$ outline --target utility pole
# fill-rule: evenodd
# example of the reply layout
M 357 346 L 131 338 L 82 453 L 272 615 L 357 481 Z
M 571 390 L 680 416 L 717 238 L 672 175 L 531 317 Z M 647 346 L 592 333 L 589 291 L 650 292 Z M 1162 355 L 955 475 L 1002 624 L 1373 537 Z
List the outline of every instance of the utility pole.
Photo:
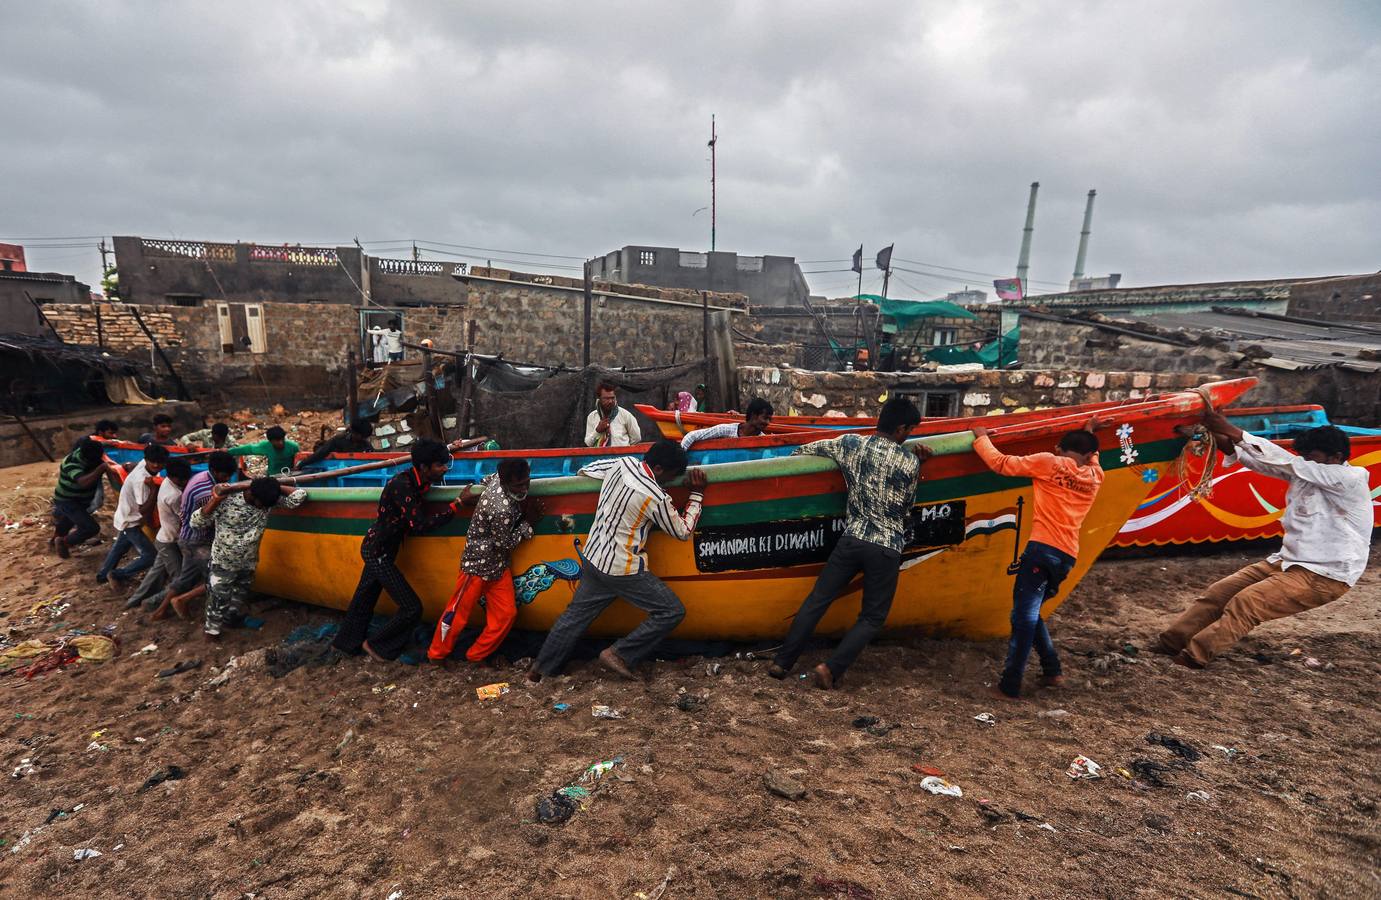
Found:
M 107 259 L 109 251 L 103 238 L 98 246 L 98 248 L 102 258 L 102 271 L 103 277 L 109 272 L 109 268 Z
M 711 151 L 711 190 L 712 194 L 711 211 L 711 252 L 715 251 L 716 245 L 717 210 L 716 155 L 717 136 L 715 122 L 715 117 L 712 113 L 711 140 L 707 143 Z

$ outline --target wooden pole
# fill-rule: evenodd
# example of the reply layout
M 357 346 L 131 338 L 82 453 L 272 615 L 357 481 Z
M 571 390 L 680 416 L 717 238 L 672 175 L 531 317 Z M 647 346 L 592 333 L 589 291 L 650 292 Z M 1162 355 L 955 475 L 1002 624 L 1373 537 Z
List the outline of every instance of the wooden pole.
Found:
M 12 417 L 20 426 L 33 443 L 43 454 L 49 462 L 54 462 L 55 458 L 46 445 L 42 443 L 22 417 L 16 413 L 11 413 Z
M 702 290 L 702 348 L 703 370 L 707 387 L 707 398 L 716 409 L 726 409 L 717 380 L 713 377 L 710 362 L 709 326 L 708 291 Z
M 373 471 L 411 463 L 411 455 L 401 455 L 354 466 L 296 475 L 275 476 L 279 482 L 301 485 L 369 471 Z M 455 442 L 449 446 L 453 452 L 464 451 L 487 441 L 488 437 L 482 436 L 467 440 Z M 226 491 L 239 491 L 248 489 L 251 479 L 224 485 Z
M 356 368 L 356 353 L 354 347 L 349 347 L 347 355 L 346 392 L 344 407 L 344 415 L 347 429 L 355 422 L 358 416 L 358 390 Z
M 584 296 L 583 323 L 583 367 L 591 366 L 591 332 L 593 293 L 592 274 L 592 265 L 588 259 L 584 265 L 584 276 L 583 280 Z
M 428 419 L 434 435 L 444 441 L 445 436 L 435 389 L 435 377 L 433 373 L 433 357 L 430 349 L 424 349 L 422 356 L 424 375 L 424 392 L 427 404 L 428 414 Z
M 179 400 L 191 400 L 190 395 L 173 365 L 159 344 L 156 338 L 143 320 L 137 309 L 130 303 L 127 307 L 144 333 L 150 340 L 154 350 L 169 371 L 177 387 Z

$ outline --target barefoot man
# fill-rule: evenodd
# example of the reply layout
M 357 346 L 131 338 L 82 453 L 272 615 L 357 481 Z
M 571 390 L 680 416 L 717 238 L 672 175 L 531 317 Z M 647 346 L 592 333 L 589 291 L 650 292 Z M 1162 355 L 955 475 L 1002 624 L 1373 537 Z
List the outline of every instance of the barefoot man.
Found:
M 1373 517 L 1367 469 L 1349 465 L 1350 441 L 1346 433 L 1334 426 L 1315 427 L 1294 441 L 1294 453 L 1232 425 L 1220 412 L 1208 412 L 1203 419 L 1229 466 L 1238 463 L 1251 470 L 1289 483 L 1282 521 L 1284 535 L 1280 551 L 1211 585 L 1184 613 L 1161 634 L 1155 651 L 1173 655 L 1175 663 L 1200 670 L 1262 622 L 1293 615 L 1331 602 L 1343 596 L 1363 575 L 1368 559 Z
M 918 409 L 905 397 L 889 399 L 880 412 L 875 433 L 867 435 L 848 434 L 838 438 L 813 442 L 798 449 L 797 454 L 829 457 L 839 465 L 847 490 L 846 527 L 811 591 L 796 614 L 786 638 L 767 674 L 781 680 L 790 672 L 819 621 L 853 578 L 862 572 L 862 607 L 858 618 L 827 661 L 816 665 L 813 671 L 816 686 L 830 690 L 884 625 L 895 595 L 902 555 L 910 529 L 909 520 L 922 464 L 931 451 L 919 443 L 911 453 L 901 445 L 921 418 Z
M 618 596 L 650 614 L 630 633 L 599 654 L 600 663 L 623 678 L 635 679 L 631 666 L 643 659 L 683 620 L 686 611 L 680 600 L 650 569 L 644 548 L 653 524 L 678 540 L 689 541 L 699 520 L 707 478 L 701 469 L 690 469 L 686 476 L 690 492 L 684 512 L 678 511 L 663 486 L 688 470 L 685 451 L 674 441 L 662 440 L 651 446 L 642 460 L 626 456 L 597 462 L 580 469 L 580 474 L 603 481 L 587 544 L 581 554 L 583 563 L 579 585 L 571 602 L 552 627 L 527 678 L 532 681 L 560 672 L 574 646 L 590 625 Z

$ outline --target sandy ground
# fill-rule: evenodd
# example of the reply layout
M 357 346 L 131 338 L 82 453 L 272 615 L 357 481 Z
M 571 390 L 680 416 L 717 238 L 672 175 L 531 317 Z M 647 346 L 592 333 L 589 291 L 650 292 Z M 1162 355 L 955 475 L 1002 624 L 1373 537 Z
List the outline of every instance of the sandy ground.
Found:
M 0 677 L 0 744 L 6 789 L 0 804 L 0 895 L 7 897 L 403 897 L 991 897 L 1359 897 L 1380 895 L 1381 829 L 1377 816 L 1381 588 L 1376 567 L 1348 597 L 1322 610 L 1261 628 L 1207 672 L 1191 673 L 1149 654 L 1126 656 L 1202 586 L 1251 559 L 1243 553 L 1101 562 L 1052 623 L 1071 683 L 1000 707 L 982 692 L 1001 656 L 1002 646 L 895 636 L 867 651 L 838 693 L 766 679 L 762 660 L 724 658 L 716 675 L 699 658 L 660 663 L 646 686 L 615 683 L 586 663 L 535 688 L 520 686 L 517 672 L 495 674 L 462 666 L 384 667 L 355 660 L 273 676 L 235 669 L 219 688 L 206 685 L 231 658 L 278 642 L 295 626 L 335 621 L 337 613 L 268 600 L 257 607 L 268 624 L 208 647 L 190 623 L 155 623 L 121 606 L 91 579 L 107 543 L 63 561 L 44 553 L 45 527 L 0 531 L 0 634 L 13 641 L 114 624 L 121 646 L 116 660 L 76 665 L 32 679 Z M 624 766 L 598 782 L 586 808 L 561 826 L 535 823 L 535 801 L 574 780 L 591 763 L 622 755 Z M 43 509 L 54 467 L 37 464 L 0 471 L 0 512 L 18 519 Z M 1176 737 L 1204 752 L 1201 761 L 1166 770 L 1161 788 L 1116 774 L 1139 759 L 1169 765 L 1176 757 L 1145 739 L 1152 732 Z M 913 766 L 934 766 L 963 789 L 963 798 L 930 795 Z M 1075 782 L 1064 771 L 1079 753 L 1101 764 L 1108 778 Z M 768 773 L 788 776 L 804 789 L 803 799 L 783 799 L 764 788 Z M 505 677 L 516 684 L 505 697 L 481 703 L 474 688 Z M 173 764 L 187 776 L 140 791 L 147 778 Z M 623 720 L 594 719 L 590 704 L 607 703 L 625 712 Z M 202 668 L 164 679 L 155 673 L 192 657 Z M 700 710 L 677 708 L 681 691 L 708 698 Z M 71 606 L 56 615 L 31 607 L 59 596 Z M 877 735 L 851 725 L 861 715 L 881 719 Z M 9 774 L 26 757 L 37 770 L 18 779 Z M 90 848 L 103 855 L 78 862 L 73 851 Z M 996 726 L 973 720 L 982 711 L 996 714 Z

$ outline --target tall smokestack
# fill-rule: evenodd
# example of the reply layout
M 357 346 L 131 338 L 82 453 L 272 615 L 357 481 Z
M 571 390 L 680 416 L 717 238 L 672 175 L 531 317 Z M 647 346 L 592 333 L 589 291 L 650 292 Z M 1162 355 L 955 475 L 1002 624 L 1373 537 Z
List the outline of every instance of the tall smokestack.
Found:
M 1032 182 L 1030 192 L 1023 236 L 1017 267 L 1017 277 L 1021 280 L 1023 293 L 1027 292 L 1027 277 L 1037 195 L 1039 187 L 1039 182 Z
M 1087 197 L 1087 201 L 1074 269 L 1073 278 L 1078 279 L 1083 277 L 1089 238 L 1091 229 L 1091 222 L 1096 190 L 1089 190 Z

